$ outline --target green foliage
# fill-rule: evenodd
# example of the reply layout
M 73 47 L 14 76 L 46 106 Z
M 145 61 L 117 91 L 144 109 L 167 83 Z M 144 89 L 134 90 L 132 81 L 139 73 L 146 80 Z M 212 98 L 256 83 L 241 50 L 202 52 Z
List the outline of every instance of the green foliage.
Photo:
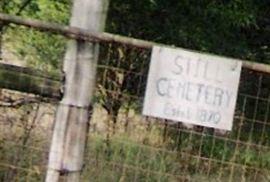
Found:
M 213 144 L 212 137 L 204 137 L 203 147 L 201 155 L 194 153 L 196 151 L 192 149 L 197 145 L 192 141 L 188 141 L 189 149 L 182 145 L 186 139 L 182 138 L 181 150 L 168 150 L 168 148 L 163 145 L 159 147 L 152 144 L 145 145 L 140 143 L 139 141 L 134 142 L 133 139 L 123 135 L 111 138 L 110 143 L 99 136 L 91 135 L 90 143 L 86 159 L 92 159 L 91 162 L 96 166 L 88 165 L 84 170 L 82 176 L 83 181 L 85 180 L 96 181 L 135 181 L 180 181 L 184 179 L 184 177 L 189 177 L 194 181 L 215 181 L 220 178 L 219 173 L 222 172 L 224 176 L 224 181 L 226 181 L 230 178 L 229 175 L 232 174 L 233 159 L 241 166 L 235 165 L 235 171 L 239 168 L 242 170 L 243 166 L 269 169 L 269 152 L 262 150 L 259 156 L 255 148 L 251 147 L 250 148 L 242 147 L 234 148 L 237 146 L 231 144 L 227 141 L 223 140 L 214 139 L 216 143 Z M 269 177 L 269 174 L 259 174 L 257 177 L 255 173 L 244 173 L 243 171 L 236 172 L 238 175 L 231 177 L 234 182 L 241 176 L 242 179 L 260 179 L 259 176 Z M 227 163 L 231 164 L 223 168 L 221 167 Z M 211 162 L 205 159 L 208 158 L 212 159 Z M 203 151 L 208 147 L 208 151 Z M 155 139 L 153 135 L 151 139 Z M 216 161 L 224 161 L 222 162 L 214 162 Z
M 120 34 L 206 52 L 269 63 L 270 57 L 269 38 L 269 25 L 270 20 L 269 1 L 265 0 L 258 1 L 252 0 L 223 0 L 219 1 L 199 0 L 148 0 L 142 1 L 128 0 L 124 1 L 114 0 L 111 4 L 107 24 L 107 31 Z M 161 146 L 138 144 L 138 141 L 134 142 L 129 138 L 112 138 L 109 145 L 104 139 L 96 138 L 90 142 L 89 158 L 95 162 L 96 166 L 88 165 L 90 169 L 86 169 L 84 175 L 96 178 L 101 181 L 108 181 L 112 179 L 119 181 L 143 180 L 154 181 L 179 181 L 175 176 L 171 179 L 163 174 L 183 171 L 190 176 L 195 175 L 198 170 L 205 172 L 207 167 L 201 167 L 196 156 L 222 161 L 229 162 L 236 158 L 236 162 L 240 164 L 270 169 L 270 155 L 268 151 L 263 151 L 259 154 L 255 147 L 242 147 L 221 137 L 216 139 L 211 134 L 204 136 L 199 132 L 175 132 L 169 131 L 170 135 Z M 116 121 L 119 109 L 125 104 L 137 106 L 141 106 L 145 85 L 150 53 L 139 50 L 135 50 L 127 46 L 113 44 L 102 49 L 98 78 L 98 86 L 100 91 L 96 99 Z M 19 57 L 27 61 L 30 65 L 49 72 L 59 69 L 65 47 L 66 41 L 60 36 L 35 31 L 20 27 L 10 26 L 7 30 L 5 37 L 7 42 Z M 20 13 L 24 17 L 28 17 L 65 24 L 69 22 L 71 1 L 67 0 L 34 0 Z M 1 11 L 12 14 L 16 14 L 22 5 L 22 0 L 1 0 Z M 1 155 L 6 156 L 8 160 L 18 153 L 13 148 L 1 149 Z M 31 150 L 25 150 L 25 155 L 21 155 L 21 166 L 28 169 L 30 165 L 27 153 L 31 153 Z M 258 139 L 261 135 L 249 137 L 250 123 L 246 132 L 242 132 L 240 138 L 245 142 L 250 142 L 249 140 L 254 138 Z M 213 163 L 210 169 L 214 176 L 221 165 L 217 163 Z M 32 152 L 34 159 L 38 161 L 41 154 Z M 149 141 L 161 136 L 161 130 L 156 133 Z M 262 141 L 268 141 L 270 135 L 265 135 Z M 0 181 L 4 174 L 0 171 Z M 0 140 L 1 147 L 6 145 Z M 14 150 L 13 155 L 7 153 Z
M 163 43 L 223 55 L 269 63 L 270 57 L 269 43 L 270 41 L 270 34 L 269 30 L 270 14 L 269 1 L 265 0 L 260 1 L 250 0 L 230 0 L 214 1 L 204 0 L 200 1 L 190 0 L 184 0 L 180 1 L 172 0 L 167 1 L 159 0 L 151 0 L 139 1 L 129 0 L 125 1 L 115 0 L 110 2 L 110 6 L 107 26 L 107 30 L 111 32 L 120 34 Z M 49 34 L 45 34 L 34 31 L 16 27 L 9 29 L 8 34 L 9 41 L 14 43 L 15 52 L 23 59 L 28 60 L 29 64 L 47 70 L 52 70 L 59 67 L 63 54 L 66 43 L 62 37 Z M 29 17 L 63 24 L 67 24 L 69 19 L 70 13 L 71 1 L 67 0 L 56 1 L 50 0 L 31 0 L 20 14 L 25 17 Z M 14 14 L 18 13 L 23 5 L 26 1 L 16 0 L 12 1 L 6 0 L 2 0 L 0 3 L 3 12 Z
M 9 44 L 14 49 L 16 54 L 19 58 L 27 61 L 28 65 L 32 66 L 41 70 L 50 72 L 54 71 L 59 70 L 62 61 L 66 43 L 66 39 L 61 36 L 55 35 L 48 33 L 43 33 L 27 28 L 15 26 L 8 27 L 8 29 L 5 36 L 7 44 Z M 37 1 L 31 1 L 26 7 L 22 13 L 21 13 L 23 17 L 27 17 L 32 18 L 63 24 L 67 24 L 70 16 L 70 8 L 71 2 L 66 0 L 58 1 L 39 0 Z M 13 14 L 18 11 L 18 4 L 9 3 L 8 13 Z
M 270 34 L 265 22 L 270 21 L 270 8 L 268 1 L 262 1 L 258 2 L 254 0 L 232 0 L 214 1 L 204 0 L 200 1 L 194 0 L 180 0 L 182 1 L 170 0 L 167 1 L 159 0 L 136 1 L 132 0 L 123 1 L 113 0 L 110 5 L 107 23 L 107 31 L 124 35 L 153 41 L 200 51 L 243 59 L 247 59 L 260 62 L 270 63 L 270 49 L 269 45 L 270 39 Z M 115 116 L 116 116 L 123 100 L 122 93 L 131 95 L 137 97 L 141 97 L 141 87 L 146 85 L 139 80 L 136 80 L 136 75 L 126 74 L 133 71 L 146 74 L 148 69 L 148 65 L 150 57 L 146 53 L 146 59 L 140 55 L 140 51 L 133 50 L 133 54 L 129 54 L 129 49 L 124 46 L 115 45 L 118 47 L 105 51 L 108 56 L 104 60 L 107 67 L 117 68 L 118 69 L 100 71 L 99 83 L 103 83 L 103 90 L 99 96 L 100 100 L 105 107 L 109 106 L 107 110 L 112 110 Z M 142 101 L 135 98 L 128 103 L 135 103 Z M 122 83 L 119 82 L 119 75 L 122 75 Z M 110 90 L 110 94 L 106 93 L 106 90 Z M 100 64 L 104 64 L 102 58 Z M 141 77 L 143 81 L 147 78 Z M 118 71 L 119 68 L 125 71 Z M 124 84 L 126 80 L 128 84 Z
M 232 0 L 214 1 L 204 0 L 200 1 L 194 0 L 180 0 L 182 1 L 170 0 L 166 1 L 160 0 L 137 1 L 131 0 L 124 1 L 119 0 L 111 1 L 111 6 L 109 14 L 108 27 L 108 31 L 144 39 L 151 40 L 167 44 L 208 52 L 245 59 L 255 60 L 261 62 L 266 62 L 270 60 L 269 54 L 270 50 L 269 45 L 270 34 L 268 25 L 270 21 L 270 6 L 269 1 L 241 0 Z
M 1 12 L 8 13 L 14 13 L 14 12 L 18 13 L 20 9 L 20 8 L 23 4 L 23 1 L 17 0 L 10 1 L 8 0 L 1 0 L 0 5 Z
M 7 39 L 9 39 L 11 45 L 15 50 L 16 55 L 23 60 L 27 61 L 28 66 L 30 66 L 41 70 L 50 72 L 59 71 L 61 63 L 63 59 L 64 52 L 66 43 L 66 41 L 63 37 L 46 33 L 42 33 L 34 30 L 30 30 L 22 27 L 17 27 L 14 29 L 10 29 L 8 32 Z

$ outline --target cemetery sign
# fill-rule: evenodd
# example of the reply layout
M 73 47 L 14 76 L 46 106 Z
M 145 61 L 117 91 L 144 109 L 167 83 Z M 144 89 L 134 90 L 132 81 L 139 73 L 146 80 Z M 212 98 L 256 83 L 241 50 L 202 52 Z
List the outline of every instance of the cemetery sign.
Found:
M 153 47 L 152 54 L 144 103 L 143 114 L 145 115 L 168 119 L 193 124 L 216 128 L 220 129 L 231 130 L 236 102 L 242 62 L 237 60 L 210 55 L 193 52 L 181 49 L 168 48 L 162 47 Z

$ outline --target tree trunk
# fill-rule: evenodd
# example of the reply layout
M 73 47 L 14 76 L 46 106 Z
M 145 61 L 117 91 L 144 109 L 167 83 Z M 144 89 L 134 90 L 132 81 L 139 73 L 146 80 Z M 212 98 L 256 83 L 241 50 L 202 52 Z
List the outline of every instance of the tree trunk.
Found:
M 55 122 L 54 132 L 51 147 L 49 158 L 48 169 L 46 180 L 48 182 L 55 182 L 59 181 L 60 176 L 65 176 L 66 181 L 75 182 L 79 181 L 81 170 L 82 172 L 84 150 L 86 143 L 88 129 L 89 115 L 89 109 L 91 105 L 91 101 L 94 90 L 95 84 L 96 64 L 99 52 L 99 48 L 97 44 L 88 42 L 71 40 L 68 45 L 65 57 L 63 70 L 65 74 L 65 82 L 63 99 L 61 101 L 58 107 Z M 103 31 L 105 23 L 106 14 L 108 5 L 108 0 L 76 0 L 74 2 L 71 21 L 71 26 L 80 28 L 95 32 Z

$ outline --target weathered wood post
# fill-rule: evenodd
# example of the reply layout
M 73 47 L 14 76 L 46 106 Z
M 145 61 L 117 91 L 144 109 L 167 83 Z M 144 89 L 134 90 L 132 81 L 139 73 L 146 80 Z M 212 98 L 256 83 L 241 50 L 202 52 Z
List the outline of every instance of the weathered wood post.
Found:
M 54 130 L 49 157 L 48 167 L 46 179 L 46 182 L 58 182 L 61 176 L 65 177 L 66 181 L 73 182 L 79 181 L 80 175 L 83 165 L 83 157 L 88 130 L 89 114 L 89 110 L 95 84 L 96 64 L 99 52 L 98 44 L 80 41 L 71 40 L 68 45 L 65 57 L 63 70 L 65 74 L 64 93 L 63 99 L 61 100 L 56 114 Z M 108 0 L 75 0 L 73 6 L 71 22 L 71 26 L 77 27 L 96 32 L 104 30 L 106 16 L 108 5 Z

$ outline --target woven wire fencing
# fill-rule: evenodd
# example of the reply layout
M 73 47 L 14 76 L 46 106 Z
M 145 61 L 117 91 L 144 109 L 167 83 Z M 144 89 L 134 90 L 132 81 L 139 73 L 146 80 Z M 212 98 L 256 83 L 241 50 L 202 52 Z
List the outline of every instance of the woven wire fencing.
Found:
M 41 37 L 54 37 L 51 34 L 38 32 L 32 29 L 21 28 L 17 26 L 7 27 L 3 38 L 0 65 L 0 181 L 3 182 L 30 182 L 44 181 L 47 168 L 47 163 L 51 139 L 53 128 L 53 124 L 59 96 L 59 91 L 61 83 L 60 69 L 49 72 L 50 56 L 46 58 L 47 62 L 38 62 L 34 64 L 34 60 L 43 54 L 46 55 L 50 50 L 50 48 L 44 48 L 43 52 L 38 54 L 34 52 L 38 49 L 37 41 L 30 45 L 25 42 L 17 40 L 19 36 L 13 34 L 13 29 L 20 28 L 21 32 L 26 32 L 30 35 L 37 34 Z M 61 55 L 55 55 L 57 58 Z
M 146 85 L 151 51 L 114 44 L 105 45 L 106 54 L 101 57 L 98 68 L 96 102 L 92 121 L 88 147 L 85 160 L 86 164 L 82 178 L 92 181 L 215 181 L 270 181 L 270 154 L 269 149 L 270 123 L 270 74 L 260 73 L 246 68 L 242 70 L 237 104 L 235 112 L 233 128 L 231 132 L 227 132 L 199 126 L 187 127 L 179 122 L 143 116 L 141 112 Z
M 214 181 L 270 181 L 270 175 L 270 86 L 270 73 L 260 73 L 246 68 L 242 69 L 238 98 L 235 112 L 233 129 L 230 133 L 205 127 L 195 126 L 189 128 L 180 122 L 142 116 L 141 113 L 150 60 L 151 50 L 144 49 L 113 43 L 100 44 L 101 51 L 97 69 L 96 93 L 93 99 L 94 105 L 91 118 L 88 142 L 85 154 L 84 167 L 80 181 Z M 14 105 L 3 104 L 0 108 L 1 119 L 0 126 L 0 181 L 44 181 L 49 148 L 57 102 L 39 96 L 2 89 L 0 101 L 4 103 L 14 103 Z M 55 89 L 55 84 L 51 85 L 46 74 L 41 76 L 43 87 L 37 87 L 42 94 L 49 88 Z M 18 79 L 22 78 L 25 74 L 23 69 Z M 26 88 L 32 89 L 33 85 L 29 84 Z
M 19 92 L 1 89 L 0 102 L 1 107 L 0 108 L 0 181 L 6 182 L 11 181 L 44 181 L 44 177 L 46 170 L 47 160 L 52 132 L 52 127 L 56 104 L 43 102 L 41 98 L 31 94 L 27 94 Z

